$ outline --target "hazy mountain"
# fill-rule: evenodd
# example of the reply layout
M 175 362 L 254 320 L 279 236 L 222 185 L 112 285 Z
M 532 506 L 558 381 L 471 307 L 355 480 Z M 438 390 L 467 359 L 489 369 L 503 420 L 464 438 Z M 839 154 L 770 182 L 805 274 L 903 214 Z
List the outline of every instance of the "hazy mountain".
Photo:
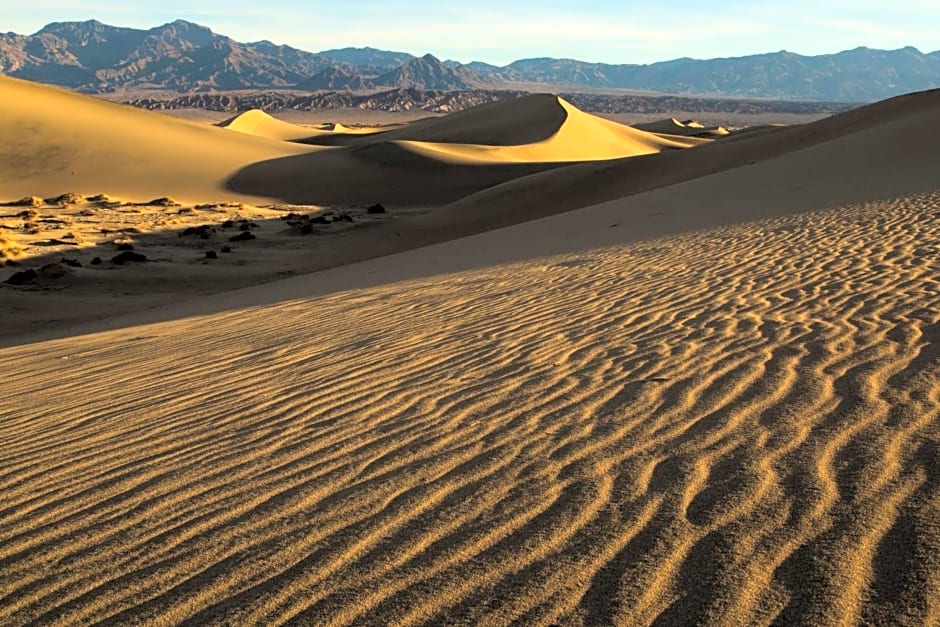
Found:
M 377 70 L 377 74 L 393 70 L 412 60 L 415 56 L 406 52 L 385 51 L 369 47 L 359 48 L 349 48 L 335 49 L 322 51 L 320 54 L 340 62 L 361 68 Z
M 366 90 L 374 88 L 374 83 L 369 79 L 364 77 L 355 67 L 344 63 L 326 69 L 303 81 L 297 85 L 297 89 L 313 91 L 324 90 Z
M 646 65 L 616 65 L 547 58 L 516 61 L 508 66 L 526 81 L 590 87 L 624 88 L 674 93 L 717 94 L 737 96 L 804 99 L 856 102 L 880 100 L 902 93 L 940 87 L 940 53 L 924 54 L 912 47 L 892 51 L 876 50 L 863 47 L 830 55 L 804 56 L 784 51 L 743 57 L 702 60 L 685 58 Z
M 109 26 L 93 21 L 52 23 L 33 35 L 0 34 L 0 73 L 96 93 L 134 87 L 181 91 L 289 88 L 316 90 L 367 89 L 374 86 L 453 90 L 517 83 L 542 83 L 554 89 L 599 88 L 645 90 L 664 93 L 854 102 L 874 101 L 902 93 L 940 87 L 940 51 L 926 54 L 911 47 L 890 51 L 861 48 L 828 55 L 804 56 L 784 51 L 743 57 L 703 60 L 684 58 L 646 65 L 618 65 L 549 58 L 522 59 L 503 67 L 478 62 L 462 65 L 455 61 L 442 62 L 430 55 L 418 58 L 407 53 L 365 48 L 341 48 L 317 54 L 267 42 L 240 43 L 198 25 L 180 20 L 147 30 Z
M 428 90 L 452 90 L 456 91 L 473 89 L 489 82 L 480 75 L 464 66 L 450 67 L 432 55 L 428 54 L 422 57 L 413 59 L 399 68 L 378 77 L 374 80 L 375 85 L 390 87 L 412 88 Z
M 495 82 L 514 82 L 526 80 L 521 74 L 512 68 L 508 67 L 502 67 L 478 61 L 474 61 L 465 65 L 465 67 L 475 72 L 487 80 Z

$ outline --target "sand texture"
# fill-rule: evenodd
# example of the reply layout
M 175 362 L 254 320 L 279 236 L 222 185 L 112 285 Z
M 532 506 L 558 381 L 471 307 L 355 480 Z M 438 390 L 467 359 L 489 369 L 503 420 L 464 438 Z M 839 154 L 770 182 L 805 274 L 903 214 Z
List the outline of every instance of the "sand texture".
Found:
M 147 180 L 130 178 L 121 201 L 43 197 L 32 206 L 4 206 L 0 244 L 20 270 L 61 255 L 117 254 L 118 236 L 158 259 L 150 264 L 72 268 L 62 284 L 0 287 L 5 332 L 0 333 L 0 624 L 305 625 L 940 625 L 940 202 L 939 91 L 896 99 L 808 125 L 728 136 L 691 149 L 579 164 L 512 162 L 512 151 L 556 141 L 566 130 L 625 132 L 580 117 L 559 99 L 535 98 L 492 117 L 497 134 L 472 112 L 385 131 L 285 126 L 253 114 L 236 130 L 171 120 L 174 133 L 197 133 L 206 152 L 236 142 L 235 177 L 204 164 L 205 184 L 183 177 L 194 195 L 222 190 L 255 199 L 254 204 L 154 205 Z M 387 214 L 371 214 L 348 198 L 355 182 L 402 202 Z M 475 145 L 504 156 L 486 164 L 460 162 Z M 308 195 L 317 185 L 350 204 L 344 210 Z M 235 249 L 211 262 L 195 258 L 224 242 Z M 456 153 L 461 159 L 426 156 L 408 142 Z M 170 161 L 154 162 L 156 184 L 173 172 Z M 111 301 L 98 320 L 70 317 Z M 41 302 L 58 303 L 60 322 L 43 317 Z M 192 286 L 215 282 L 226 290 L 210 296 Z M 312 130 L 313 146 L 284 140 Z M 311 222 L 356 211 L 354 221 Z M 259 233 L 257 240 L 230 242 L 240 232 Z M 124 230 L 100 234 L 102 224 L 125 225 Z M 669 137 L 627 134 L 655 144 Z M 301 275 L 270 281 L 290 267 Z M 340 172 L 355 179 L 328 187 Z
M 92 620 L 269 623 L 290 619 L 313 624 L 482 622 L 597 624 L 698 621 L 839 624 L 868 620 L 916 624 L 940 620 L 940 484 L 939 289 L 940 195 L 836 210 L 313 298 L 300 298 L 275 305 L 4 350 L 3 481 L 0 621 Z

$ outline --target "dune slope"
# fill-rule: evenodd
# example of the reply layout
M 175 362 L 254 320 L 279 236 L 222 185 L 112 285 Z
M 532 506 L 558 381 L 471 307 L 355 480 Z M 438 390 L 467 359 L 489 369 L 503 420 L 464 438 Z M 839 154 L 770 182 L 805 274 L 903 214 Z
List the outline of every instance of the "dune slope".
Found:
M 621 160 L 576 164 L 512 180 L 458 200 L 446 210 L 428 218 L 428 228 L 457 219 L 446 214 L 468 218 L 468 232 L 480 224 L 507 225 L 553 213 L 572 210 L 743 167 L 753 168 L 775 159 L 781 163 L 766 170 L 760 168 L 725 181 L 702 194 L 727 193 L 733 186 L 750 198 L 763 195 L 771 204 L 778 198 L 786 205 L 795 191 L 813 208 L 822 208 L 830 204 L 897 195 L 910 191 L 932 191 L 937 178 L 931 173 L 940 155 L 940 145 L 922 139 L 940 131 L 940 90 L 903 96 L 860 108 L 807 125 L 775 128 L 713 142 L 690 151 L 671 151 Z M 823 194 L 815 193 L 819 189 L 831 190 Z
M 170 195 L 188 201 L 212 201 L 239 197 L 222 184 L 231 173 L 251 163 L 310 151 L 314 148 L 247 135 L 116 104 L 51 87 L 0 76 L 0 192 L 0 199 L 8 200 L 29 195 L 54 196 L 68 192 L 87 194 L 105 193 L 140 200 Z
M 937 269 L 924 246 L 940 238 L 940 197 L 931 196 L 728 228 L 454 275 L 5 350 L 0 491 L 0 620 L 12 623 L 63 621 L 242 623 L 454 623 L 599 624 L 800 622 L 824 625 L 860 621 L 936 622 L 940 542 L 936 521 L 940 366 Z
M 220 127 L 250 135 L 285 141 L 296 141 L 325 133 L 314 129 L 305 127 L 280 120 L 259 109 L 253 109 L 239 114 L 218 124 Z
M 770 624 L 936 624 L 940 619 L 940 272 L 940 189 L 917 137 L 887 133 L 915 120 L 927 125 L 929 108 L 829 138 L 828 147 L 880 146 L 894 159 L 891 171 L 862 185 L 835 160 L 796 161 L 831 154 L 805 151 L 606 204 L 226 296 L 227 311 L 201 315 L 182 305 L 171 321 L 4 349 L 0 354 L 6 384 L 0 388 L 0 622 L 258 624 Z M 810 165 L 832 180 L 819 201 L 808 182 L 787 177 Z M 902 185 L 934 190 L 880 200 Z M 752 181 L 761 182 L 780 180 L 772 195 Z
M 400 129 L 357 137 L 346 135 L 310 138 L 310 143 L 330 145 L 363 145 L 380 141 L 413 141 L 501 146 L 523 145 L 543 141 L 556 134 L 567 118 L 566 110 L 554 95 L 540 94 L 513 100 L 489 103 L 445 116 L 430 118 L 409 124 Z

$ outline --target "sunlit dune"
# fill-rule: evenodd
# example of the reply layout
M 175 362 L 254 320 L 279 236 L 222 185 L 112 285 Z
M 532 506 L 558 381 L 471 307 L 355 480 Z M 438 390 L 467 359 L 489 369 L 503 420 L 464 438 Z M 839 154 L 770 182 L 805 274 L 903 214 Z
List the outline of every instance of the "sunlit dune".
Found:
M 387 128 L 379 127 L 360 126 L 354 127 L 336 123 L 321 125 L 315 127 L 298 125 L 280 120 L 259 109 L 252 109 L 219 123 L 220 127 L 255 136 L 284 141 L 295 141 L 310 140 L 326 134 L 330 135 L 334 134 L 353 135 L 370 134 L 388 130 Z
M 485 163 L 524 162 L 530 163 L 610 160 L 655 153 L 668 149 L 688 148 L 708 141 L 704 139 L 673 137 L 642 131 L 582 112 L 563 99 L 557 98 L 556 104 L 564 109 L 566 117 L 556 132 L 544 141 L 523 145 L 503 146 L 407 141 L 401 143 L 410 150 L 448 162 L 481 164 Z
M 674 135 L 688 137 L 700 137 L 704 138 L 715 137 L 722 137 L 730 134 L 729 130 L 721 126 L 713 127 L 708 127 L 701 123 L 693 120 L 683 122 L 673 118 L 666 119 L 647 123 L 633 124 L 633 128 L 659 134 Z
M 710 140 L 622 126 L 579 111 L 555 96 L 538 96 L 390 129 L 298 128 L 256 111 L 236 117 L 224 128 L 199 126 L 0 77 L 0 125 L 9 138 L 1 153 L 0 252 L 2 281 L 33 270 L 35 278 L 0 285 L 0 444 L 0 624 L 417 625 L 937 625 L 940 617 L 940 145 L 940 91 L 904 96 L 801 127 L 770 129 Z M 252 203 L 175 203 L 172 190 L 269 200 Z M 655 128 L 709 130 L 670 119 Z M 327 204 L 283 205 L 280 196 Z M 122 253 L 148 256 L 125 265 Z
M 30 195 L 55 196 L 69 191 L 87 195 L 105 193 L 137 199 L 171 196 L 191 202 L 235 199 L 239 196 L 225 189 L 224 182 L 234 170 L 259 161 L 312 151 L 311 147 L 247 135 L 95 99 L 55 88 L 0 76 L 0 191 L 5 200 Z
M 304 139 L 323 132 L 317 129 L 293 124 L 277 119 L 259 109 L 251 109 L 218 124 L 220 127 L 250 135 L 284 141 L 294 141 Z

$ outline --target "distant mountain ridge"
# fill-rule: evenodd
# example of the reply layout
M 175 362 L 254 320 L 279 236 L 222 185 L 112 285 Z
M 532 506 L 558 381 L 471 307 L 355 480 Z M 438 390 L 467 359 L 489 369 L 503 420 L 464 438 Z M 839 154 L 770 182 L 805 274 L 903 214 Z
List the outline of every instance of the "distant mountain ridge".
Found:
M 877 50 L 863 47 L 828 55 L 804 56 L 785 51 L 741 57 L 704 60 L 685 58 L 645 65 L 591 63 L 572 59 L 538 58 L 518 60 L 504 67 L 478 62 L 463 64 L 450 60 L 442 62 L 432 55 L 417 57 L 408 53 L 367 48 L 342 48 L 313 53 L 265 41 L 242 43 L 182 19 L 146 30 L 111 26 L 91 20 L 51 23 L 33 35 L 0 34 L 0 73 L 94 93 L 111 92 L 126 89 L 157 89 L 184 93 L 254 89 L 363 90 L 397 88 L 439 90 L 510 88 L 526 82 L 567 89 L 630 89 L 664 93 L 847 102 L 869 102 L 908 92 L 940 87 L 940 51 L 926 54 L 910 47 L 894 50 Z
M 54 84 L 89 92 L 105 92 L 125 88 L 155 88 L 180 91 L 291 87 L 336 62 L 327 57 L 264 41 L 246 45 L 214 33 L 206 27 L 180 20 L 147 30 L 115 27 L 91 20 L 86 22 L 65 22 L 49 24 L 34 35 L 0 34 L 0 72 L 21 78 Z
M 475 89 L 493 83 L 476 72 L 462 65 L 452 67 L 430 54 L 421 57 L 413 59 L 396 69 L 377 77 L 374 82 L 378 85 L 390 87 L 459 91 Z

